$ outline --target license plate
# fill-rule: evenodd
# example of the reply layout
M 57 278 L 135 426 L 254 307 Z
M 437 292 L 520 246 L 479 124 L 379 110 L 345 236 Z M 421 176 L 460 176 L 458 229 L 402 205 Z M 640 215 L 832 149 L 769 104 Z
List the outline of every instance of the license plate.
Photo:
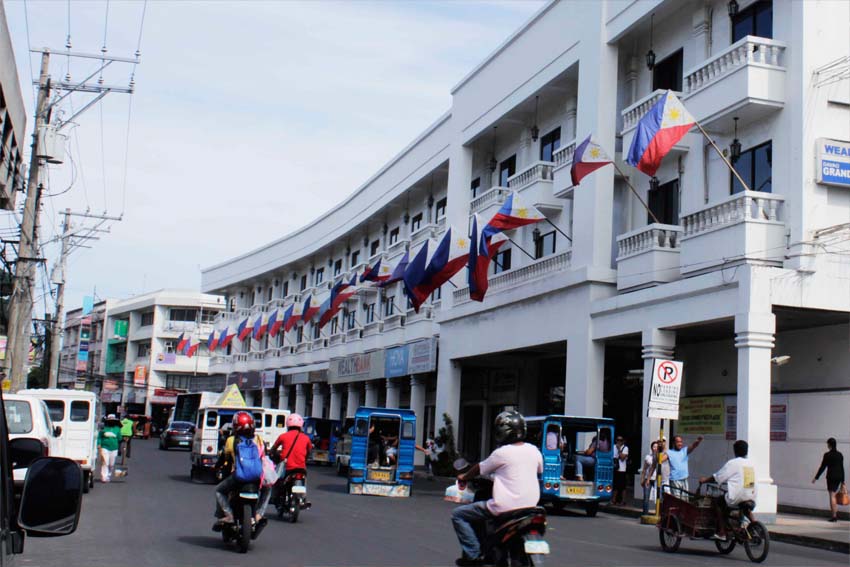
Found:
M 327 461 L 328 459 L 328 452 L 324 451 L 314 451 L 313 454 L 313 460 L 318 461 Z
M 526 540 L 524 543 L 524 549 L 526 553 L 531 554 L 549 554 L 550 550 L 548 542 L 541 540 Z
M 184 446 L 188 446 L 189 444 L 189 442 L 187 441 L 183 441 L 179 442 L 179 445 Z
M 294 494 L 305 494 L 306 492 L 306 486 L 299 486 L 297 485 L 292 487 L 291 492 Z
M 240 498 L 244 499 L 255 500 L 259 498 L 259 496 L 257 493 L 241 492 L 239 494 Z
M 378 471 L 370 470 L 368 474 L 368 480 L 385 481 L 391 481 L 391 473 L 388 471 Z
M 566 490 L 567 494 L 579 495 L 583 495 L 587 492 L 585 487 L 577 486 L 568 486 Z

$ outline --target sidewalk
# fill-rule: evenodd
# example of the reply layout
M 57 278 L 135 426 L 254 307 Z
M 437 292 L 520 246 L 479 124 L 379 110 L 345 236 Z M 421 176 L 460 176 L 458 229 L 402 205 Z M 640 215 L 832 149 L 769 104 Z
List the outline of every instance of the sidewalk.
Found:
M 828 522 L 826 517 L 821 517 L 783 513 L 778 513 L 776 523 L 767 526 L 771 540 L 803 546 L 850 554 L 850 522 L 843 520 L 833 523 Z M 637 506 L 616 506 L 608 505 L 600 508 L 601 512 L 637 518 L 642 515 L 642 509 Z

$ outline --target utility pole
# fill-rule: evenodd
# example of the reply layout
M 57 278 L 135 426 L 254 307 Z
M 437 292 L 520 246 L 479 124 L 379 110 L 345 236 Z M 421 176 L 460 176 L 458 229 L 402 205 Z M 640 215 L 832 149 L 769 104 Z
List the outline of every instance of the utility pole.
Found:
M 47 122 L 47 106 L 50 90 L 50 84 L 48 75 L 50 52 L 46 49 L 42 54 L 39 82 L 39 87 L 32 140 L 27 192 L 24 208 L 18 254 L 9 309 L 8 342 L 5 361 L 6 365 L 6 373 L 11 382 L 11 392 L 27 387 L 24 369 L 30 346 L 30 331 L 33 302 L 33 294 L 39 250 L 37 244 L 37 219 L 41 188 L 39 181 L 40 167 L 38 140 L 41 129 Z
M 64 293 L 66 276 L 67 258 L 70 249 L 71 227 L 71 208 L 65 208 L 64 216 L 60 257 L 58 263 L 58 276 L 55 281 L 57 288 L 55 311 L 51 327 L 45 330 L 50 339 L 48 387 L 53 388 L 57 387 L 60 358 L 61 337 L 64 329 Z

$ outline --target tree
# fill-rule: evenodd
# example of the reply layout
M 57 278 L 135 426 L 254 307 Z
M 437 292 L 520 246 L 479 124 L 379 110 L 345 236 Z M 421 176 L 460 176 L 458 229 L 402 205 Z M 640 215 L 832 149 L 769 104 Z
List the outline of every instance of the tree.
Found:
M 27 388 L 46 388 L 48 385 L 48 368 L 41 366 L 32 366 L 29 372 L 27 380 Z
M 435 442 L 439 450 L 438 459 L 434 466 L 434 474 L 441 476 L 449 476 L 454 477 L 456 474 L 453 465 L 458 456 L 455 445 L 454 437 L 453 422 L 450 416 L 446 412 L 443 415 L 444 426 L 440 428 L 436 437 Z

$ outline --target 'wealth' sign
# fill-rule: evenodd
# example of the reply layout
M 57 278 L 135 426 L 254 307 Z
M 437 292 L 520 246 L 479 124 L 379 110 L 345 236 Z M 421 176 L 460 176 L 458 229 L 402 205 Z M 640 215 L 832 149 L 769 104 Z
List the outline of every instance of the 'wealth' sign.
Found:
M 678 361 L 654 359 L 647 416 L 651 418 L 670 419 L 678 419 L 680 394 L 683 374 L 683 363 Z

